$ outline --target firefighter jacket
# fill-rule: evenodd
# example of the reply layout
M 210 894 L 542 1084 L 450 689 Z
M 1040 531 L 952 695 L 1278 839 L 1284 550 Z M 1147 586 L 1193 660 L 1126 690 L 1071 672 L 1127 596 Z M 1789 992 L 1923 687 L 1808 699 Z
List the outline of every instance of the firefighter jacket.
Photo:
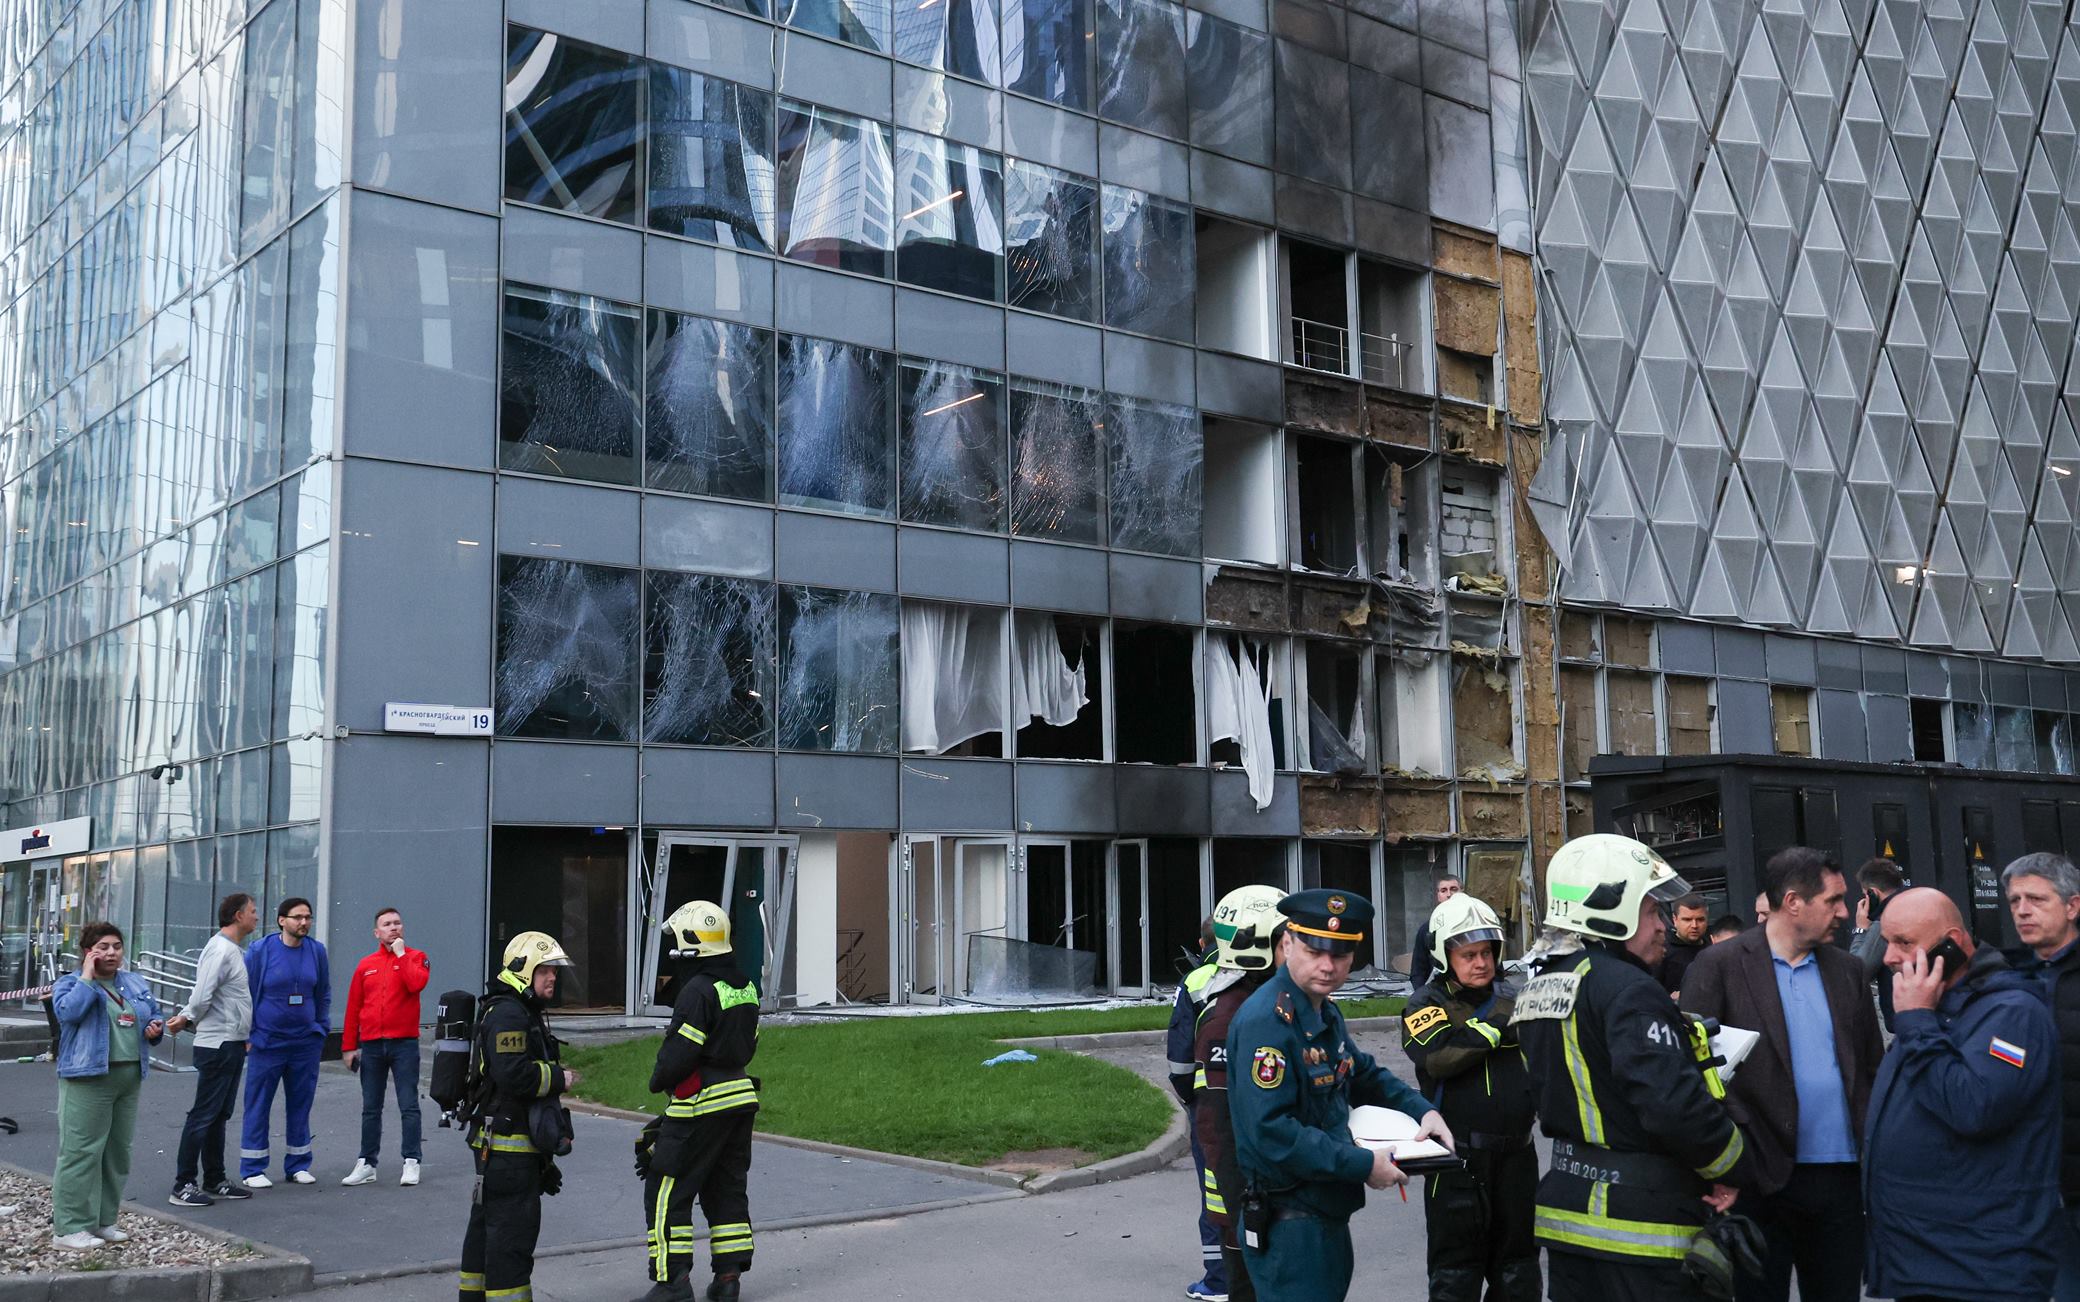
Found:
M 1536 1083 L 1539 1118 L 1554 1147 L 1551 1168 L 1539 1185 L 1535 1233 L 1549 1250 L 1583 1254 L 1623 1263 L 1679 1263 L 1710 1210 L 1702 1200 L 1713 1182 L 1745 1183 L 1736 1171 L 1745 1151 L 1744 1139 L 1698 1062 L 1688 1022 L 1646 966 L 1618 945 L 1593 942 L 1547 957 L 1516 1001 L 1512 1016 Z
M 658 1052 L 649 1085 L 651 1091 L 672 1094 L 664 1114 L 667 1118 L 691 1119 L 727 1110 L 758 1105 L 757 1082 L 745 1071 L 757 1048 L 760 995 L 755 984 L 739 972 L 733 955 L 717 955 L 683 964 L 671 1021 Z
M 1218 971 L 1210 955 L 1183 978 L 1178 987 L 1166 1033 L 1167 1071 L 1173 1090 L 1188 1110 L 1194 1104 L 1196 1068 L 1194 1053 L 1197 1026 L 1206 1007 L 1207 990 Z
M 546 1025 L 543 1002 L 531 991 L 516 992 L 506 984 L 494 982 L 483 996 L 474 1042 L 475 1074 L 488 1088 L 491 1096 L 480 1112 L 480 1125 L 492 1136 L 527 1136 L 533 1103 L 561 1095 L 566 1080 L 559 1064 L 560 1045 Z
M 1201 1105 L 1193 1110 L 1191 1121 L 1203 1161 L 1203 1200 L 1207 1213 L 1220 1225 L 1233 1224 L 1231 1208 L 1239 1212 L 1243 1183 L 1236 1157 L 1233 1126 L 1228 1100 L 1227 1037 L 1235 1014 L 1270 974 L 1233 972 L 1222 975 L 1238 978 L 1209 996 L 1199 1013 L 1192 1052 L 1194 1063 L 1193 1087 Z
M 1442 973 L 1411 997 L 1403 1016 L 1403 1045 L 1416 1070 L 1418 1090 L 1438 1108 L 1460 1145 L 1507 1149 L 1528 1143 L 1536 1115 L 1536 1094 L 1527 1061 L 1510 1020 L 1516 991 L 1502 979 L 1483 989 L 1468 989 Z
M 1282 969 L 1247 998 L 1231 1023 L 1225 1046 L 1227 1064 L 1244 1068 L 1228 1095 L 1238 1165 L 1245 1181 L 1253 1181 L 1277 1206 L 1342 1222 L 1365 1203 L 1365 1182 L 1373 1171 L 1373 1155 L 1353 1141 L 1348 1118 L 1352 1105 L 1382 1105 L 1421 1119 L 1431 1108 L 1415 1090 L 1391 1074 L 1352 1041 L 1340 1010 L 1328 999 L 1318 1009 Z

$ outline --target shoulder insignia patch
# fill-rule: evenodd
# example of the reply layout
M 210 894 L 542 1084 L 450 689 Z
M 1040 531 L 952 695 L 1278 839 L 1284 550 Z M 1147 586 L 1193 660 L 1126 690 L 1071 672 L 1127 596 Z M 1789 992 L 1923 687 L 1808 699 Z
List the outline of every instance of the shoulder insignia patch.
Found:
M 2026 1067 L 2026 1050 L 2021 1046 L 1996 1036 L 1991 1039 L 1990 1055 L 2018 1069 Z
M 1293 1023 L 1294 1017 L 1290 995 L 1285 993 L 1281 992 L 1275 1002 L 1275 1011 L 1280 1018 L 1289 1024 Z
M 1434 1034 L 1437 1028 L 1450 1020 L 1443 1006 L 1431 1005 L 1403 1018 L 1408 1037 L 1417 1043 L 1422 1043 L 1427 1036 Z
M 1511 1024 L 1544 1019 L 1563 1019 L 1572 1014 L 1578 994 L 1582 973 L 1578 971 L 1546 972 L 1532 979 L 1517 997 L 1509 1019 Z
M 1253 1058 L 1253 1078 L 1258 1086 L 1265 1089 L 1275 1089 L 1284 1082 L 1286 1069 L 1286 1059 L 1278 1048 L 1266 1046 L 1256 1049 Z
M 496 1032 L 494 1046 L 495 1053 L 520 1053 L 526 1051 L 526 1033 L 522 1031 Z

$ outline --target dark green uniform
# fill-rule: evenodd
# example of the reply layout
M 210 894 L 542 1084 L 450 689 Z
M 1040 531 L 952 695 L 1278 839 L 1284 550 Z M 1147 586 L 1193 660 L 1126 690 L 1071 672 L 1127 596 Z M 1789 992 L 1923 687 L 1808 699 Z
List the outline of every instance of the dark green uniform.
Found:
M 475 1074 L 488 1083 L 492 1095 L 471 1130 L 477 1178 L 461 1259 L 459 1292 L 460 1302 L 530 1302 L 532 1269 L 541 1220 L 540 1197 L 557 1187 L 553 1155 L 541 1152 L 530 1135 L 530 1113 L 536 1101 L 556 1098 L 565 1088 L 558 1043 L 546 1026 L 541 1000 L 529 989 L 517 990 L 501 978 L 486 991 L 474 1040 Z
M 1374 1103 L 1420 1118 L 1432 1109 L 1419 1093 L 1381 1067 L 1352 1041 L 1339 1008 L 1326 999 L 1319 1010 L 1282 969 L 1255 992 L 1235 1015 L 1225 1045 L 1230 1084 L 1228 1094 L 1238 1165 L 1244 1178 L 1268 1196 L 1274 1215 L 1260 1248 L 1245 1247 L 1243 1255 L 1258 1297 L 1265 1302 L 1332 1302 L 1347 1295 L 1354 1266 L 1348 1219 L 1365 1202 L 1365 1182 L 1373 1171 L 1373 1153 L 1353 1143 L 1348 1121 L 1351 1106 Z

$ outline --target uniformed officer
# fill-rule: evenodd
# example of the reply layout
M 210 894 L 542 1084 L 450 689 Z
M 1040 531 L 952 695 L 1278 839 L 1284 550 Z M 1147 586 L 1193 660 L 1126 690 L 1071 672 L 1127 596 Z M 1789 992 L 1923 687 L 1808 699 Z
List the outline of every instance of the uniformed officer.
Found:
M 649 1275 L 655 1282 L 644 1302 L 686 1302 L 694 1297 L 690 1277 L 694 1253 L 692 1206 L 697 1196 L 709 1228 L 712 1279 L 704 1295 L 711 1302 L 728 1302 L 740 1296 L 740 1275 L 752 1265 L 753 1235 L 749 1219 L 748 1180 L 758 1082 L 745 1071 L 757 1048 L 760 994 L 754 981 L 742 972 L 732 948 L 730 917 L 714 903 L 694 900 L 678 908 L 663 924 L 678 966 L 673 1015 L 657 1055 L 648 1088 L 671 1096 L 662 1115 L 638 1143 L 638 1166 L 644 1171 Z
M 1491 1302 L 1537 1302 L 1542 1288 L 1532 1223 L 1539 1172 L 1531 1131 L 1536 1118 L 1534 1087 L 1514 1029 L 1508 1025 L 1516 991 L 1498 976 L 1503 938 L 1501 921 L 1486 903 L 1462 892 L 1437 905 L 1428 924 L 1436 975 L 1410 998 L 1403 1017 L 1404 1047 L 1416 1069 L 1418 1089 L 1436 1104 L 1455 1134 L 1465 1169 L 1431 1174 L 1425 1192 L 1430 1302 L 1482 1302 L 1483 1294 Z
M 1598 833 L 1572 840 L 1557 850 L 1547 869 L 1546 935 L 1536 949 L 1535 974 L 1516 1001 L 1513 1016 L 1537 1087 L 1541 1124 L 1553 1142 L 1552 1165 L 1537 1189 L 1536 1236 L 1548 1250 L 1549 1296 L 1556 1302 L 1704 1299 L 1682 1264 L 1710 1211 L 1732 1206 L 1745 1147 L 1712 1068 L 1701 1063 L 1692 1029 L 1654 975 L 1666 947 L 1662 905 L 1688 894 L 1688 885 L 1651 848 L 1628 838 Z
M 1194 1150 L 1201 1154 L 1202 1216 L 1214 1224 L 1222 1258 L 1224 1289 L 1229 1302 L 1254 1302 L 1257 1296 L 1242 1258 L 1234 1218 L 1243 1205 L 1243 1181 L 1237 1165 L 1232 1122 L 1229 1109 L 1226 1040 L 1235 1013 L 1273 973 L 1276 965 L 1276 931 L 1284 923 L 1276 908 L 1284 892 L 1271 886 L 1244 886 L 1223 896 L 1211 921 L 1215 948 L 1215 970 L 1204 988 L 1206 1003 L 1198 1018 L 1192 1053 L 1198 1104 L 1192 1118 Z
M 558 970 L 571 964 L 556 939 L 531 930 L 513 938 L 481 1004 L 474 1041 L 472 1073 L 481 1103 L 468 1132 L 478 1174 L 461 1258 L 459 1302 L 531 1302 L 531 1277 L 541 1218 L 540 1197 L 561 1187 L 552 1151 L 544 1151 L 544 1141 L 556 1143 L 556 1136 L 535 1123 L 538 1104 L 553 1099 L 578 1082 L 578 1073 L 560 1067 L 558 1042 L 549 1032 L 543 1012 L 555 993 Z
M 1444 1120 L 1416 1091 L 1379 1066 L 1351 1037 L 1331 995 L 1347 981 L 1355 951 L 1374 915 L 1369 900 L 1343 891 L 1313 890 L 1285 896 L 1276 908 L 1287 921 L 1280 947 L 1284 968 L 1247 999 L 1231 1026 L 1224 1051 L 1236 1081 L 1228 1096 L 1239 1169 L 1249 1189 L 1244 1210 L 1243 1257 L 1258 1297 L 1270 1302 L 1332 1302 L 1347 1296 L 1354 1265 L 1348 1218 L 1364 1203 L 1364 1186 L 1383 1189 L 1405 1183 L 1407 1177 L 1385 1154 L 1355 1144 L 1347 1121 L 1352 1104 L 1377 1104 L 1420 1118 L 1419 1135 L 1454 1143 Z

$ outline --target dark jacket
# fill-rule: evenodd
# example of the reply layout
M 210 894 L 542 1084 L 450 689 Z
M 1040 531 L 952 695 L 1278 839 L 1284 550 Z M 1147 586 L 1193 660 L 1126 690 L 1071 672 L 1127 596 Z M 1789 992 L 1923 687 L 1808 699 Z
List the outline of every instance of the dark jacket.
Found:
M 1671 932 L 1668 938 L 1666 954 L 1657 975 L 1664 989 L 1673 995 L 1682 990 L 1685 977 L 1692 964 L 1711 945 L 1708 938 L 1695 943 L 1684 942 Z
M 757 1106 L 756 1082 L 746 1070 L 757 1049 L 760 995 L 755 983 L 743 976 L 733 955 L 723 954 L 683 962 L 675 979 L 674 1013 L 658 1050 L 648 1085 L 651 1092 L 672 1095 L 665 1108 L 666 1117 L 690 1119 L 736 1108 Z
M 1416 992 L 1403 1011 L 1403 1046 L 1417 1072 L 1417 1085 L 1461 1141 L 1476 1133 L 1490 1142 L 1521 1139 L 1527 1146 L 1536 1116 L 1536 1094 L 1515 1028 L 1509 1025 L 1516 992 L 1505 980 L 1479 990 L 1470 990 L 1442 974 Z
M 1194 1048 L 1197 1026 L 1205 1006 L 1204 991 L 1217 972 L 1211 950 L 1200 963 L 1179 982 L 1166 1035 L 1167 1071 L 1173 1090 L 1188 1110 L 1192 1107 L 1195 1099 L 1195 1076 Z
M 1728 1106 L 1749 1140 L 1759 1192 L 1773 1192 L 1785 1186 L 1796 1163 L 1798 1110 L 1789 1036 L 1765 927 L 1754 927 L 1714 947 L 1692 965 L 1682 990 L 1682 1011 L 1717 1020 L 1723 1025 L 1756 1031 L 1763 1037 L 1728 1085 Z M 1855 956 L 1832 945 L 1820 945 L 1809 960 L 1817 963 L 1831 1014 L 1835 1050 L 1854 1134 L 1862 1135 L 1872 1087 L 1884 1049 L 1862 966 Z
M 2070 1204 L 2080 1204 L 2080 943 L 2076 943 L 2057 959 L 2047 964 L 2026 949 L 2009 952 L 2008 961 L 2017 972 L 2044 982 L 2060 1046 L 2063 1143 L 2060 1186 L 2063 1197 Z
M 1411 991 L 1419 990 L 1428 984 L 1439 972 L 1432 951 L 1433 937 L 1429 924 L 1426 920 L 1418 930 L 1412 942 L 1410 973 Z
M 1897 1040 L 1880 1068 L 1871 1101 L 1864 1146 L 1863 1193 L 1867 1211 L 1866 1292 L 1879 1297 L 1932 1294 L 1955 1298 L 2043 1298 L 2051 1292 L 2066 1229 L 2058 1196 L 2060 1063 L 2056 1032 L 2038 983 L 2011 970 L 1997 952 L 1983 947 L 1975 953 L 1963 980 L 1944 994 L 1936 1010 L 1897 1010 Z
M 475 1038 L 478 1072 L 491 1085 L 492 1095 L 482 1114 L 483 1125 L 494 1134 L 528 1134 L 530 1114 L 535 1101 L 560 1096 L 566 1083 L 560 1064 L 560 1045 L 546 1025 L 544 1004 L 530 989 L 516 992 L 511 986 L 495 979 L 483 996 Z
M 1195 1087 L 1207 1105 L 1193 1108 L 1191 1124 L 1204 1166 L 1204 1204 L 1209 1215 L 1218 1223 L 1228 1225 L 1233 1214 L 1240 1211 L 1243 1184 L 1236 1156 L 1233 1124 L 1228 1103 L 1227 1036 L 1235 1014 L 1270 976 L 1270 971 L 1240 973 L 1238 979 L 1207 998 L 1198 1017 L 1193 1049 Z

